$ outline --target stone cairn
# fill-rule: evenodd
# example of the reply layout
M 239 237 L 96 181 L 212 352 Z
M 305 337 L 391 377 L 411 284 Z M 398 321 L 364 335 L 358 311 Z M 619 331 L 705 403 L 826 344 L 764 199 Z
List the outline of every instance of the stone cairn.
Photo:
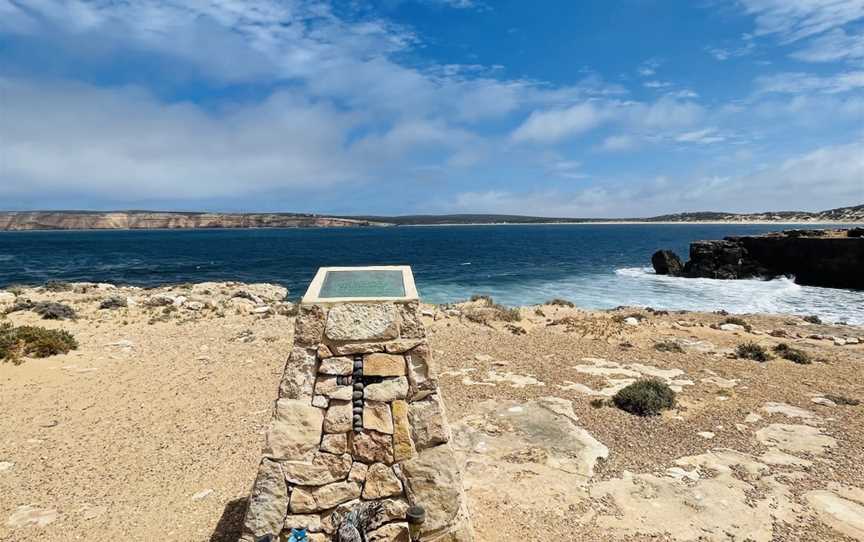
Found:
M 242 542 L 254 542 L 270 534 L 274 540 L 286 540 L 293 529 L 306 529 L 311 542 L 331 541 L 340 517 L 361 502 L 380 500 L 383 510 L 367 535 L 367 542 L 409 542 L 408 506 L 421 505 L 426 511 L 420 539 L 425 542 L 469 542 L 473 540 L 459 468 L 449 443 L 450 435 L 417 302 L 404 303 L 342 303 L 328 308 L 315 305 L 302 306 L 295 323 L 294 346 L 284 371 L 260 466 L 246 513 Z

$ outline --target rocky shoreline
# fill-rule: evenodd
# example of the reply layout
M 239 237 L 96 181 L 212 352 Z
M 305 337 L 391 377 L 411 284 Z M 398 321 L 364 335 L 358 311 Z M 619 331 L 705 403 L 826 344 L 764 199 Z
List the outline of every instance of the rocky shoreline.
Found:
M 754 236 L 730 236 L 720 240 L 696 241 L 690 244 L 689 259 L 685 265 L 673 251 L 663 250 L 655 252 L 651 259 L 656 274 L 694 278 L 733 279 L 770 278 L 781 276 L 794 276 L 797 284 L 835 288 L 864 289 L 864 228 L 831 230 L 791 230 Z

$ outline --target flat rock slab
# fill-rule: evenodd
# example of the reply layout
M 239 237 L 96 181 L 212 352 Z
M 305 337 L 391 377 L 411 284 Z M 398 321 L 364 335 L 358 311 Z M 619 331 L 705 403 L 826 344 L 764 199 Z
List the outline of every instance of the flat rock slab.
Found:
M 57 520 L 60 514 L 55 510 L 40 509 L 29 505 L 24 505 L 18 507 L 8 520 L 6 524 L 13 529 L 30 526 L 44 527 Z
M 395 306 L 391 304 L 361 304 L 350 303 L 334 306 L 327 314 L 325 333 L 328 338 L 335 341 L 358 341 L 391 340 L 399 337 L 399 317 Z
M 859 541 L 864 541 L 864 507 L 861 503 L 846 499 L 830 491 L 811 491 L 805 495 L 806 500 L 822 521 L 840 533 Z
M 789 453 L 810 453 L 816 455 L 821 455 L 829 448 L 835 447 L 837 443 L 836 439 L 823 434 L 819 428 L 805 425 L 785 424 L 772 424 L 756 432 L 756 437 L 759 442 L 768 446 L 772 446 Z

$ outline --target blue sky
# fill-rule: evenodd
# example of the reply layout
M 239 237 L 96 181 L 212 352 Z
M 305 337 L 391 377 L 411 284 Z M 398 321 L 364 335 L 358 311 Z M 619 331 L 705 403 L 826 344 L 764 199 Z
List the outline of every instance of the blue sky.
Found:
M 390 214 L 484 212 L 583 217 L 630 217 L 699 210 L 753 211 L 795 209 L 816 210 L 864 203 L 864 0 L 681 0 L 557 1 L 405 0 L 310 2 L 299 0 L 188 0 L 184 2 L 0 0 L 0 209 L 155 209 Z

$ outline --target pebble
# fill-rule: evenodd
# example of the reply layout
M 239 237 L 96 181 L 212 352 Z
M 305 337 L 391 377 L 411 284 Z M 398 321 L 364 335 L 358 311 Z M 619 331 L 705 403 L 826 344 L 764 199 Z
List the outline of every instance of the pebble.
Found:
M 13 462 L 5 461 L 0 461 L 0 472 L 6 471 L 11 469 L 15 466 Z
M 715 433 L 707 431 L 703 431 L 705 432 L 701 432 L 697 433 L 699 436 L 707 440 L 713 439 L 716 436 Z
M 214 491 L 213 489 L 205 489 L 193 495 L 192 498 L 193 501 L 199 501 L 204 499 L 215 492 Z

